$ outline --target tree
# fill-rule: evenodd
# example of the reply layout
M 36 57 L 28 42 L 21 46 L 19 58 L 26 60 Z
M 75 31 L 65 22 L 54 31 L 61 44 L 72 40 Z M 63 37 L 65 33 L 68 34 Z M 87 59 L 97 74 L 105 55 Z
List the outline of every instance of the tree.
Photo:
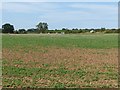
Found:
M 2 28 L 0 28 L 0 33 L 2 33 Z
M 30 33 L 36 33 L 37 29 L 31 28 L 32 29 L 27 29 L 27 32 Z
M 37 25 L 36 26 L 38 30 L 38 33 L 43 32 L 44 34 L 45 30 L 48 30 L 48 24 L 47 23 L 43 23 L 41 22 Z
M 9 24 L 10 23 L 5 23 L 7 24 L 2 25 L 2 33 L 14 33 L 14 26 Z
M 107 29 L 105 28 L 101 28 L 101 32 L 105 31 Z
M 66 30 L 66 28 L 62 28 L 62 30 Z
M 24 29 L 19 29 L 19 31 L 17 32 L 24 34 L 26 33 L 26 30 Z

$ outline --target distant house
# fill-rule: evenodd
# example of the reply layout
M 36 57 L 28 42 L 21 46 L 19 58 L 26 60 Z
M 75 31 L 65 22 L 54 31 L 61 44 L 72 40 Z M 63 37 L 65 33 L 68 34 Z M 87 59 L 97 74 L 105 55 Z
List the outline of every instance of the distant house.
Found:
M 94 33 L 96 31 L 92 30 L 91 29 L 90 33 Z

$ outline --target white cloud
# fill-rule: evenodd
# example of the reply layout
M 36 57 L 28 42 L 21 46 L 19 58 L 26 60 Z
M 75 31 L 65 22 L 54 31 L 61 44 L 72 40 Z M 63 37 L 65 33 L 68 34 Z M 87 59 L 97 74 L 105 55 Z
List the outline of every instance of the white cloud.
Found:
M 81 18 L 82 20 L 82 16 L 85 20 L 84 16 L 85 18 L 86 16 L 86 20 L 87 18 L 91 18 L 95 19 L 93 18 L 102 19 L 104 18 L 107 19 L 105 18 L 112 19 L 115 17 L 118 18 L 115 16 L 119 14 L 118 13 L 117 6 L 109 5 L 102 5 L 90 4 L 86 3 L 88 4 L 78 3 L 80 4 L 76 3 L 78 4 L 71 3 L 67 5 L 73 8 L 75 8 L 74 10 L 70 10 L 61 12 L 57 11 L 59 12 L 49 14 L 49 18 L 51 15 L 51 18 L 54 14 L 55 17 L 59 16 L 63 16 L 66 20 L 66 18 L 71 19 L 73 18 L 71 17 L 75 17 L 73 19 L 77 18 L 75 19 L 77 19 Z M 77 8 L 79 9 L 75 9 Z
M 16 12 L 25 12 L 23 13 L 27 12 L 28 13 L 30 11 L 32 11 L 30 10 L 34 8 L 30 7 L 28 6 L 30 5 L 26 5 L 18 3 L 3 3 L 3 11 Z
M 82 3 L 80 4 L 73 4 L 69 5 L 70 7 L 75 8 L 80 8 L 78 9 L 82 8 L 87 9 L 85 8 L 89 9 L 93 9 L 91 10 L 98 9 L 105 10 L 103 9 L 110 10 L 117 10 L 117 6 L 113 5 L 109 5 L 108 3 L 105 5 L 92 3 Z
M 64 4 L 58 3 L 33 3 L 29 2 L 25 3 L 10 3 L 6 2 L 8 3 L 3 3 L 4 7 L 3 8 L 4 11 L 15 13 L 13 12 L 22 13 L 26 13 L 30 14 L 28 17 L 32 16 L 32 20 L 31 17 L 29 21 L 32 21 L 34 17 L 37 20 L 33 22 L 35 23 L 40 21 L 39 20 L 47 22 L 51 24 L 56 24 L 56 23 L 60 25 L 60 24 L 64 23 L 70 24 L 67 22 L 74 23 L 81 22 L 81 24 L 85 23 L 93 22 L 92 24 L 103 22 L 107 24 L 110 21 L 116 23 L 117 21 L 117 6 L 114 5 L 100 4 L 101 5 L 97 4 L 79 3 L 68 3 Z M 31 14 L 36 13 L 35 17 L 31 15 Z M 38 15 L 38 14 L 42 14 L 43 15 Z M 15 19 L 19 21 L 21 20 Z
M 38 3 L 27 2 L 21 3 L 23 2 L 19 3 L 21 2 L 17 3 L 7 3 L 9 2 L 5 3 L 4 1 L 3 6 L 3 10 L 10 12 L 14 12 L 27 13 L 34 13 L 38 12 L 45 13 L 49 13 L 53 12 L 51 13 L 60 12 L 56 10 L 58 9 L 63 6 L 59 5 L 56 5 L 59 3 L 42 3 L 44 2 Z M 118 7 L 117 6 L 111 5 L 100 5 L 96 4 L 82 3 L 73 3 L 69 4 L 68 2 L 68 6 L 67 4 L 65 5 L 69 8 L 73 8 L 78 9 L 79 12 L 84 13 L 82 12 L 86 13 L 84 12 L 89 13 L 95 13 L 97 12 L 98 14 L 98 10 L 103 11 L 101 12 L 108 11 L 107 13 L 110 13 L 113 11 L 117 13 L 118 9 L 117 11 Z M 76 11 L 71 11 L 71 13 L 76 13 Z M 1 6 L 0 8 L 2 8 Z M 111 12 L 109 12 L 110 10 Z
M 4 1 L 3 6 L 3 10 L 10 12 L 26 13 L 29 13 L 42 12 L 40 13 L 45 12 L 43 13 L 48 12 L 54 11 L 54 9 L 58 8 L 58 6 L 54 4 L 53 6 L 53 3 L 41 3 L 43 2 L 39 3 L 36 3 L 32 2 L 34 3 L 30 2 L 18 2 L 20 3 L 16 2 L 18 3 L 13 2 L 15 3 L 9 2 L 10 3 L 6 2 L 6 4 Z
M 108 17 L 106 18 L 111 18 L 111 16 L 114 16 L 114 18 L 117 14 L 118 16 L 118 7 L 116 2 L 116 5 L 112 4 L 109 5 L 109 3 L 105 4 L 101 4 L 89 3 L 78 3 L 80 4 L 76 3 L 77 4 L 72 3 L 74 4 L 69 5 L 69 7 L 80 10 L 82 10 L 84 14 L 94 15 L 93 16 L 95 15 L 98 16 L 106 17 L 104 18 Z M 74 10 L 73 13 L 75 13 Z

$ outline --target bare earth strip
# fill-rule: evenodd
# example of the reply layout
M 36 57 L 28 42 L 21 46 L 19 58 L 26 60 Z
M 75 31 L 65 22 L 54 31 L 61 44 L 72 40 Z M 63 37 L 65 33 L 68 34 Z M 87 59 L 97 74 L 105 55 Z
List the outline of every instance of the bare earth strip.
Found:
M 34 51 L 35 50 L 30 49 L 28 50 L 22 49 L 23 48 L 17 50 L 13 49 L 8 49 L 3 48 L 2 54 L 3 58 L 7 63 L 6 63 L 2 66 L 13 66 L 19 68 L 23 67 L 26 68 L 43 68 L 51 70 L 57 70 L 61 68 L 68 71 L 64 74 L 60 74 L 60 75 L 55 73 L 48 75 L 49 74 L 44 74 L 44 78 L 37 78 L 34 85 L 40 87 L 53 87 L 53 86 L 58 84 L 63 85 L 63 83 L 65 87 L 107 87 L 112 87 L 117 88 L 117 76 L 113 76 L 118 72 L 118 49 L 85 49 L 75 48 L 69 49 L 52 47 L 48 48 L 42 47 L 35 47 L 38 49 Z M 27 85 L 25 86 L 30 86 L 33 82 L 33 78 L 29 77 L 26 76 L 25 78 L 24 76 L 23 83 Z M 22 63 L 21 64 L 17 63 L 12 63 L 16 61 L 22 61 Z M 10 76 L 4 75 L 2 75 L 6 78 L 8 78 Z M 80 77 L 78 76 L 82 74 L 83 76 Z M 16 78 L 13 75 L 12 79 Z M 24 81 L 26 80 L 30 81 L 28 82 Z M 6 82 L 3 82 L 3 84 L 6 84 Z M 82 70 L 86 73 L 81 72 Z M 73 73 L 70 72 L 74 71 L 73 72 Z

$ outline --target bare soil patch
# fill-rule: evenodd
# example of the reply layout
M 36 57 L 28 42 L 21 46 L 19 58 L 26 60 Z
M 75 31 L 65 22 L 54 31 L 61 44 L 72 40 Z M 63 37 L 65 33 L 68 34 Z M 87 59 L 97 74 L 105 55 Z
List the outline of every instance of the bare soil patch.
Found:
M 113 79 L 116 77 L 112 77 L 113 74 L 118 72 L 118 49 L 85 49 L 75 48 L 69 49 L 52 47 L 50 48 L 37 47 L 37 50 L 28 49 L 27 52 L 24 48 L 20 49 L 17 49 L 17 50 L 13 48 L 14 49 L 3 48 L 2 52 L 3 60 L 7 61 L 7 63 L 4 63 L 4 66 L 14 66 L 20 68 L 18 67 L 35 68 L 47 68 L 51 70 L 54 69 L 58 69 L 62 67 L 67 70 L 76 70 L 74 71 L 83 70 L 87 72 L 87 73 L 84 78 L 80 78 L 79 75 L 70 74 L 68 73 L 63 75 L 63 76 L 55 74 L 47 75 L 46 73 L 45 78 L 40 78 L 35 81 L 37 86 L 49 87 L 54 84 L 51 83 L 54 81 L 55 81 L 54 83 L 62 82 L 63 83 L 67 86 L 65 87 L 76 87 L 73 85 L 81 85 L 81 87 L 90 87 L 94 87 L 105 86 L 117 87 L 117 79 Z M 69 86 L 69 84 L 72 85 L 74 86 Z M 19 61 L 21 62 L 16 62 Z
M 2 53 L 3 59 L 6 59 L 11 61 L 14 60 L 22 60 L 22 61 L 27 63 L 32 62 L 38 62 L 42 64 L 46 64 L 44 63 L 51 64 L 63 63 L 67 66 L 76 65 L 78 64 L 83 65 L 95 65 L 102 66 L 100 65 L 105 64 L 118 65 L 118 50 L 116 49 L 82 49 L 76 48 L 72 49 L 56 48 L 38 48 L 40 49 L 36 51 L 30 50 L 27 51 L 27 52 L 23 49 L 24 50 L 20 49 L 19 52 L 17 49 L 16 51 L 11 49 L 3 49 Z

